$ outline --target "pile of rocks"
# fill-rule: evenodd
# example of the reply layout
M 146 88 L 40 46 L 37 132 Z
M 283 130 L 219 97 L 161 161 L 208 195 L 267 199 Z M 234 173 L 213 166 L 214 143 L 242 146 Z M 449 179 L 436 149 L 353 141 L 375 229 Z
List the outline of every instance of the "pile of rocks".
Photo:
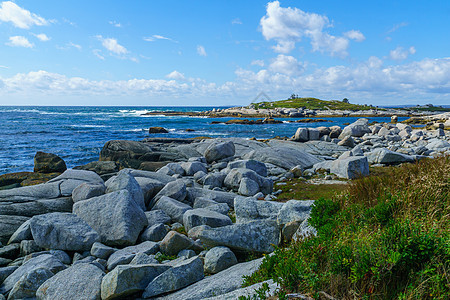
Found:
M 109 299 L 129 297 L 168 299 L 203 299 L 221 295 L 224 299 L 250 293 L 254 287 L 241 290 L 242 276 L 251 274 L 261 264 L 261 259 L 243 263 L 238 262 L 243 253 L 271 253 L 282 240 L 287 241 L 316 232 L 307 223 L 313 200 L 291 200 L 284 203 L 273 201 L 279 192 L 273 190 L 273 183 L 294 177 L 308 177 L 320 171 L 351 179 L 369 173 L 369 164 L 386 165 L 409 162 L 450 152 L 449 137 L 441 130 L 429 131 L 413 129 L 405 124 L 391 124 L 369 125 L 367 119 L 360 119 L 342 130 L 338 127 L 299 128 L 291 140 L 270 140 L 265 142 L 241 139 L 215 139 L 178 143 L 115 141 L 108 142 L 102 151 L 102 160 L 74 169 L 67 170 L 59 176 L 43 184 L 0 191 L 0 298 L 17 299 L 29 298 L 48 299 Z M 149 163 L 160 163 L 157 172 L 144 170 Z M 123 168 L 132 165 L 142 168 Z M 272 289 L 277 286 L 269 282 Z

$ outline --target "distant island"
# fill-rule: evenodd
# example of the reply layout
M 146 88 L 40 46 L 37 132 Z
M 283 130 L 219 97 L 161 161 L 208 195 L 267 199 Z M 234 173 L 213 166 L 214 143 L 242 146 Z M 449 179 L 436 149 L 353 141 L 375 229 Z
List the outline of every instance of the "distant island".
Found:
M 215 108 L 211 110 L 203 111 L 188 111 L 184 112 L 176 111 L 155 111 L 144 113 L 147 115 L 157 115 L 174 116 L 179 115 L 217 117 L 232 117 L 271 118 L 275 117 L 280 118 L 324 117 L 341 117 L 345 116 L 360 117 L 402 116 L 417 116 L 430 115 L 450 111 L 450 108 L 438 107 L 428 104 L 424 106 L 408 107 L 395 107 L 389 108 L 369 105 L 351 104 L 347 98 L 340 100 L 322 100 L 315 98 L 300 98 L 295 95 L 291 95 L 291 97 L 285 100 L 273 101 L 268 101 L 253 103 L 247 106 L 226 108 L 225 109 Z

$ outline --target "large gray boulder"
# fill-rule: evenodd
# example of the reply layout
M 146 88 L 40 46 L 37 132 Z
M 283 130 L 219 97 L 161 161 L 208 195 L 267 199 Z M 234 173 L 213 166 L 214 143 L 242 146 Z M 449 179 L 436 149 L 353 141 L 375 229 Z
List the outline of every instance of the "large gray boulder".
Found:
M 127 190 L 122 190 L 75 203 L 73 208 L 73 212 L 88 223 L 91 227 L 99 233 L 102 243 L 112 246 L 129 245 L 134 245 L 141 231 L 147 224 L 147 219 L 143 211 L 132 198 L 130 194 Z
M 240 160 L 229 162 L 227 167 L 228 169 L 243 168 L 249 169 L 254 171 L 260 175 L 261 176 L 266 177 L 267 175 L 267 168 L 265 164 L 261 162 L 256 160 L 251 159 L 249 160 Z
M 101 286 L 102 280 L 105 274 L 101 269 L 94 265 L 89 263 L 78 263 L 60 272 L 43 283 L 39 288 L 36 293 L 37 298 L 44 300 L 58 299 L 65 300 L 78 299 L 95 300 L 100 299 L 101 291 Z
M 105 194 L 106 190 L 106 189 L 105 185 L 95 185 L 88 183 L 83 183 L 73 190 L 72 194 L 72 198 L 73 202 L 76 202 L 88 199 L 99 196 Z
M 219 187 L 220 189 L 223 185 L 224 180 L 226 176 L 226 174 L 221 172 L 214 172 L 216 173 L 211 173 L 207 175 L 201 179 L 201 183 L 205 186 L 207 186 L 210 188 Z
M 181 290 L 168 295 L 156 298 L 159 300 L 177 300 L 181 299 L 186 300 L 193 300 L 204 299 L 210 297 L 222 295 L 240 288 L 242 286 L 243 276 L 248 276 L 255 272 L 259 267 L 263 259 L 261 258 L 255 260 L 243 263 L 237 264 L 223 271 L 211 276 L 208 276 L 201 280 Z
M 184 182 L 181 180 L 175 180 L 177 181 L 170 182 L 164 186 L 164 188 L 155 196 L 150 205 L 152 207 L 160 198 L 165 196 L 182 202 L 185 198 L 187 194 L 186 186 Z
M 169 224 L 171 222 L 171 218 L 163 211 L 158 209 L 155 209 L 151 211 L 146 211 L 145 214 L 147 218 L 148 224 L 148 226 L 150 226 L 161 223 L 165 224 Z
M 13 215 L 31 217 L 37 215 L 49 213 L 54 212 L 71 212 L 73 203 L 72 199 L 69 197 L 62 197 L 54 199 L 42 199 L 26 201 L 0 202 L 0 215 Z
M 183 261 L 175 266 L 167 270 L 158 276 L 150 282 L 143 293 L 143 297 L 146 298 L 153 297 L 165 293 L 177 290 L 181 288 L 185 287 L 198 281 L 204 278 L 203 268 L 203 264 L 202 260 L 198 257 L 193 257 Z
M 230 171 L 225 178 L 224 183 L 225 186 L 236 191 L 238 191 L 240 187 L 241 181 L 245 178 L 249 179 L 253 181 L 258 184 L 259 188 L 264 194 L 268 194 L 272 192 L 273 186 L 273 182 L 269 179 L 258 175 L 255 171 L 248 169 L 241 168 L 237 168 Z
M 236 197 L 234 201 L 234 205 L 236 217 L 236 223 L 243 223 L 250 222 L 256 220 L 264 220 L 262 219 L 276 220 L 279 212 L 282 208 L 284 204 L 279 202 L 268 201 L 262 200 L 257 200 L 254 198 Z
M 173 256 L 173 255 L 177 255 L 181 250 L 187 249 L 191 249 L 194 245 L 194 241 L 184 235 L 179 233 L 175 231 L 170 231 L 164 238 L 160 243 L 160 249 L 162 253 Z
M 48 270 L 54 274 L 66 268 L 64 264 L 58 259 L 54 256 L 49 254 L 44 254 L 33 258 L 25 262 L 4 280 L 4 282 L 0 286 L 0 294 L 5 294 L 10 291 L 13 287 L 19 280 L 23 276 L 29 273 L 34 272 L 32 271 L 39 268 L 43 268 Z
M 96 185 L 100 185 L 105 184 L 103 180 L 99 175 L 91 171 L 81 170 L 67 169 L 64 173 L 57 177 L 51 180 L 44 184 L 58 183 L 60 191 L 61 196 L 71 196 L 74 189 L 80 185 L 84 183 L 88 183 Z
M 138 169 L 141 163 L 150 159 L 157 160 L 157 156 L 153 158 L 151 154 L 154 152 L 151 146 L 142 142 L 133 141 L 125 140 L 114 140 L 106 142 L 100 153 L 100 161 L 113 161 L 117 162 L 120 166 L 125 167 L 129 167 L 133 168 Z
M 15 284 L 8 295 L 8 299 L 22 299 L 35 298 L 37 289 L 47 280 L 55 275 L 51 271 L 45 268 L 37 268 L 23 275 Z
M 148 226 L 141 234 L 139 238 L 140 241 L 152 241 L 156 242 L 160 241 L 164 238 L 168 231 L 163 223 L 158 223 L 160 224 L 155 224 L 151 226 Z
M 144 212 L 146 209 L 143 192 L 140 186 L 134 177 L 126 170 L 121 170 L 118 174 L 114 179 L 108 180 L 107 184 L 106 193 L 110 193 L 122 190 L 127 190 L 131 197 Z
M 378 148 L 366 154 L 365 154 L 367 158 L 369 163 L 376 164 L 385 164 L 389 165 L 393 164 L 397 164 L 405 162 L 414 162 L 414 158 L 411 156 L 397 152 L 391 151 L 385 148 Z
M 139 253 L 149 254 L 148 255 L 157 253 L 159 249 L 159 244 L 151 241 L 146 241 L 142 243 L 134 246 L 130 246 L 116 251 L 108 257 L 107 264 L 108 270 L 112 270 L 118 265 L 127 264 L 132 261 L 133 258 Z
M 215 228 L 202 230 L 197 234 L 202 243 L 210 247 L 219 246 L 225 246 L 235 250 L 248 251 L 252 251 L 262 253 L 269 253 L 274 251 L 274 246 L 278 245 L 280 241 L 280 231 L 276 221 L 266 220 L 260 220 L 241 224 L 237 224 Z
M 207 148 L 204 154 L 205 157 L 208 163 L 211 163 L 215 161 L 218 161 L 224 158 L 230 157 L 235 155 L 235 146 L 233 142 L 231 141 L 227 141 L 229 142 L 224 142 L 212 144 Z
M 192 176 L 196 173 L 200 171 L 207 173 L 208 172 L 206 168 L 204 163 L 203 163 L 195 161 L 191 162 L 186 162 L 181 164 L 181 165 L 185 171 L 185 174 L 188 176 Z
M 194 209 L 186 211 L 183 216 L 183 222 L 186 232 L 187 232 L 194 227 L 202 225 L 207 225 L 213 228 L 222 226 L 231 225 L 232 223 L 231 219 L 227 216 L 213 211 L 202 208 L 197 208 L 199 209 Z
M 98 242 L 95 242 L 92 246 L 91 251 L 90 249 L 90 254 L 95 257 L 102 259 L 108 259 L 109 256 L 117 250 L 113 248 L 102 244 Z
M 307 142 L 309 139 L 309 135 L 308 128 L 300 127 L 299 127 L 296 132 L 293 138 L 294 141 L 301 142 Z
M 277 215 L 277 223 L 281 226 L 294 221 L 301 222 L 309 217 L 314 200 L 289 200 L 288 202 L 284 203 Z
M 282 168 L 286 170 L 289 170 L 298 165 L 301 165 L 304 169 L 309 168 L 322 160 L 310 154 L 305 151 L 290 147 L 280 145 L 271 147 L 261 148 L 257 150 L 251 151 L 243 156 L 243 158 L 248 159 L 254 159 L 266 163 L 270 163 L 274 165 Z
M 144 199 L 146 206 L 149 205 L 149 204 L 155 195 L 164 188 L 165 184 L 162 182 L 158 180 L 150 178 L 142 177 L 135 177 L 135 178 L 142 190 L 143 196 L 144 194 Z
M 51 213 L 49 214 L 35 216 L 31 219 L 30 224 L 31 232 L 34 240 L 39 247 L 59 250 L 80 251 L 90 250 L 93 244 L 101 239 L 97 232 L 90 227 L 87 223 L 75 214 L 67 213 Z
M 151 281 L 159 275 L 170 268 L 170 266 L 155 264 L 148 264 L 146 265 L 122 265 L 118 266 L 104 277 L 101 284 L 101 298 L 104 300 L 119 298 L 123 298 L 129 295 L 145 290 L 150 281 Z
M 182 223 L 183 221 L 183 216 L 185 212 L 192 209 L 192 207 L 186 204 L 171 198 L 170 197 L 162 196 L 153 208 L 157 210 L 160 210 L 167 214 L 174 221 Z
M 175 178 L 162 174 L 155 172 L 141 170 L 131 169 L 123 169 L 126 170 L 131 175 L 139 182 L 139 178 L 143 178 L 152 179 L 160 182 L 164 184 L 164 185 L 172 181 L 175 181 Z
M 212 274 L 218 273 L 236 264 L 237 264 L 237 259 L 234 253 L 227 247 L 219 246 L 220 247 L 215 247 L 209 250 L 206 254 L 204 260 L 204 268 L 205 272 Z
M 330 172 L 335 174 L 341 177 L 349 179 L 353 179 L 358 178 L 362 176 L 369 176 L 369 166 L 368 162 L 367 157 L 355 156 L 351 156 L 353 157 L 348 157 L 343 159 L 339 159 L 332 162 L 330 168 Z
M 346 137 L 346 136 L 361 137 L 365 134 L 367 133 L 371 133 L 371 130 L 368 125 L 368 119 L 362 118 L 349 125 L 344 128 L 339 136 L 340 139 L 342 139 Z

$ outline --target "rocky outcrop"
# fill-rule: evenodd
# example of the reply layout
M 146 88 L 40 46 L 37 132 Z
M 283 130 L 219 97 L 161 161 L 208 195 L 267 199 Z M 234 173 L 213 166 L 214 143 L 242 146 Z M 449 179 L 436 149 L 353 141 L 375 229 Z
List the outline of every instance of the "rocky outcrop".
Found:
M 56 155 L 51 153 L 46 153 L 39 151 L 35 154 L 34 161 L 34 172 L 43 173 L 55 173 L 53 172 L 61 173 L 67 170 L 67 167 L 63 159 Z

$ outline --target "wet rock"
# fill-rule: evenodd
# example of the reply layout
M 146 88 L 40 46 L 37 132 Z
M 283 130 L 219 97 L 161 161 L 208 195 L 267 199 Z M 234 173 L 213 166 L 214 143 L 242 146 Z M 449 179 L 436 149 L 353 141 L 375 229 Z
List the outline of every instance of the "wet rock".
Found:
M 100 161 L 113 161 L 117 162 L 119 166 L 125 167 L 129 167 L 137 169 L 143 161 L 149 161 L 149 158 L 154 151 L 149 145 L 142 142 L 122 140 L 113 140 L 107 142 L 103 147 L 100 153 Z M 157 161 L 158 157 L 154 157 L 153 161 Z
M 35 154 L 34 161 L 34 172 L 43 173 L 50 173 L 57 172 L 61 173 L 68 169 L 63 159 L 56 155 L 51 153 L 46 153 L 39 151 Z
M 162 127 L 151 127 L 149 128 L 149 132 L 150 134 L 161 133 L 168 133 L 167 129 L 166 129 Z

